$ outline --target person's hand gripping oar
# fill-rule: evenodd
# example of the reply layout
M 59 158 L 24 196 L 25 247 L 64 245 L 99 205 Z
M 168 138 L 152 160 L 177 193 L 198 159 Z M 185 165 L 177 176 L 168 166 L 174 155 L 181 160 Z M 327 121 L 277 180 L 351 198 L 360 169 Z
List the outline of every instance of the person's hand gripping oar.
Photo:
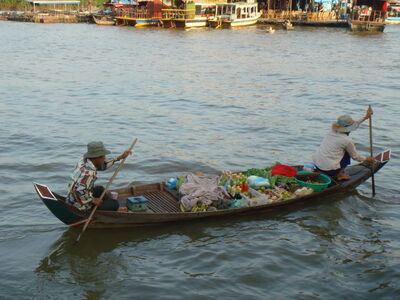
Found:
M 98 205 L 100 205 L 103 197 L 111 185 L 114 179 L 124 164 L 126 157 L 122 159 L 122 160 L 115 170 L 114 173 L 110 179 L 102 193 L 99 198 Z M 82 236 L 91 220 L 97 208 L 97 205 L 95 205 L 92 210 L 88 218 L 85 223 L 83 228 L 81 232 L 78 236 L 75 242 L 76 245 L 79 241 L 81 236 Z M 137 137 L 132 143 L 129 149 L 129 151 L 131 151 L 135 145 L 137 141 Z

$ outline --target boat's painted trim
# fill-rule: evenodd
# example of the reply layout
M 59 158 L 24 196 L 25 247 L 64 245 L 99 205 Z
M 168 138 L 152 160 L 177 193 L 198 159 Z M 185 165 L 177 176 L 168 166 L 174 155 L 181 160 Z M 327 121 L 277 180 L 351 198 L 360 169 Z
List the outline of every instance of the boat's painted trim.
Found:
M 385 21 L 387 25 L 388 24 L 400 24 L 400 17 L 387 17 Z

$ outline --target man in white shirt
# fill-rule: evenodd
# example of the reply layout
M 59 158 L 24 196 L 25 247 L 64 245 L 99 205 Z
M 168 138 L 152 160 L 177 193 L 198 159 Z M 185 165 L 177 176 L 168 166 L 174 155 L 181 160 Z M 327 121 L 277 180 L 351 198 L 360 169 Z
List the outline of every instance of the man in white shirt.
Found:
M 350 132 L 358 128 L 360 124 L 369 118 L 373 113 L 372 109 L 368 108 L 365 116 L 356 122 L 348 115 L 344 115 L 339 117 L 336 122 L 332 124 L 332 128 L 325 137 L 318 149 L 312 156 L 313 161 L 319 171 L 332 177 L 336 176 L 336 180 L 348 180 L 352 177 L 345 174 L 344 170 L 350 163 L 350 158 L 360 162 L 367 161 L 371 163 L 376 160 L 372 157 L 365 157 L 359 154 L 356 149 L 355 144 L 349 136 Z

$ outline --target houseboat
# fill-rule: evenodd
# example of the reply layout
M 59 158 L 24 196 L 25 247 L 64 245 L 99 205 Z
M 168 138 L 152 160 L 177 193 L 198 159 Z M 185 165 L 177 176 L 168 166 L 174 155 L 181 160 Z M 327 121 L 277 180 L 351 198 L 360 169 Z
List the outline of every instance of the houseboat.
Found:
M 162 21 L 164 27 L 172 27 L 185 28 L 200 27 L 204 27 L 208 26 L 208 18 L 213 17 L 215 13 L 216 2 L 212 1 L 206 1 L 208 2 L 185 3 L 184 9 L 163 9 L 163 17 Z
M 104 8 L 113 12 L 117 12 L 119 10 L 124 9 L 128 9 L 133 8 L 136 4 L 137 3 L 133 0 L 110 0 L 103 4 Z
M 387 10 L 388 13 L 386 19 L 386 24 L 400 24 L 400 2 L 389 2 L 389 4 Z
M 151 1 L 138 1 L 134 7 L 123 9 L 119 9 L 117 12 L 116 21 L 116 25 L 123 26 L 123 25 L 140 26 L 148 26 L 161 25 L 162 11 L 163 3 L 158 0 Z
M 383 10 L 385 2 L 378 0 L 360 0 L 356 2 L 348 19 L 348 23 L 350 28 L 353 32 L 383 32 L 386 24 L 385 19 L 387 12 Z
M 261 14 L 258 10 L 258 5 L 257 1 L 253 0 L 242 0 L 240 1 L 232 0 L 227 3 L 221 3 L 216 5 L 215 15 L 208 20 L 210 27 L 217 28 L 222 28 L 239 27 L 248 26 L 256 24 L 257 20 L 260 18 Z

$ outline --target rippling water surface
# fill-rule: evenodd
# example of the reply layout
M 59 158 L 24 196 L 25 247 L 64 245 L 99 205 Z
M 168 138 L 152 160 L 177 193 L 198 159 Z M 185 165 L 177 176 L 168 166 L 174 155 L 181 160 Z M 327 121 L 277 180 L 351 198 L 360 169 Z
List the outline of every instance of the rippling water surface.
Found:
M 175 30 L 105 27 L 82 24 L 39 24 L 0 22 L 0 109 L 1 113 L 0 144 L 0 271 L 0 299 L 7 299 L 280 299 L 400 299 L 399 180 L 399 139 L 400 27 L 388 26 L 383 35 L 355 35 L 345 29 L 297 28 L 292 32 L 277 30 L 274 35 L 267 35 L 263 26 L 232 30 Z M 45 183 L 64 195 L 68 176 L 91 140 L 103 140 L 115 155 L 127 147 L 134 137 L 140 138 L 134 153 L 116 179 L 114 186 L 121 187 L 131 183 L 149 183 L 193 171 L 213 172 L 271 165 L 276 161 L 284 163 L 306 163 L 333 121 L 344 112 L 361 118 L 369 103 L 374 107 L 373 127 L 375 152 L 390 147 L 393 151 L 392 161 L 376 176 L 377 195 L 372 198 L 370 181 L 355 190 L 326 199 L 319 204 L 298 206 L 244 217 L 121 230 L 88 230 L 77 247 L 72 245 L 77 233 L 60 223 L 39 201 L 32 186 L 33 182 Z M 363 154 L 369 151 L 368 128 L 367 123 L 351 135 Z M 111 171 L 100 174 L 100 183 L 105 183 L 111 175 Z

